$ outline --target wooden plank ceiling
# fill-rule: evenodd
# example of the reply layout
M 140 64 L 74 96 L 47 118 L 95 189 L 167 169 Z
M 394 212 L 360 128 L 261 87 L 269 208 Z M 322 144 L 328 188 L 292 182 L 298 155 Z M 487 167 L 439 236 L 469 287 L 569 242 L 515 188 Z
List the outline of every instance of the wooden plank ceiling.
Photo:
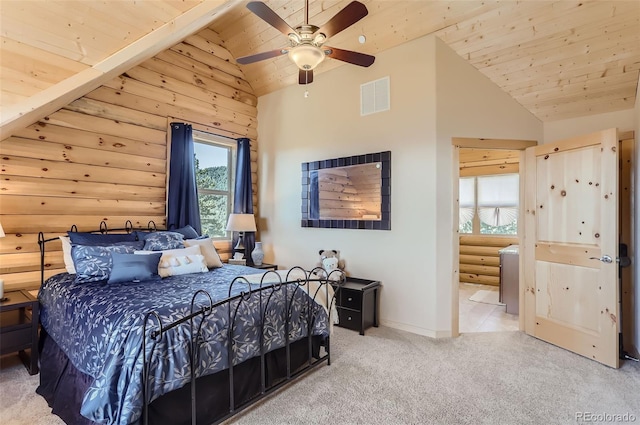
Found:
M 331 38 L 327 44 L 340 48 L 374 54 L 433 32 L 454 50 L 543 121 L 548 121 L 634 108 L 640 65 L 640 1 L 485 1 L 361 0 L 368 7 L 369 15 L 351 27 Z M 0 74 L 2 112 L 31 109 L 34 98 L 102 62 L 202 4 L 202 0 L 41 1 L 3 0 L 0 4 L 1 57 Z M 211 18 L 209 29 L 218 33 L 226 48 L 236 57 L 287 47 L 287 38 L 246 9 L 246 1 L 232 0 L 226 4 L 228 10 Z M 297 83 L 297 70 L 286 55 L 241 67 L 257 96 Z M 294 28 L 304 21 L 304 0 L 266 0 L 267 4 Z M 310 0 L 309 22 L 320 26 L 348 4 L 350 0 Z M 316 76 L 338 66 L 353 66 L 328 58 L 315 71 Z M 357 37 L 366 35 L 366 44 L 359 44 Z M 147 59 L 138 51 L 139 61 Z

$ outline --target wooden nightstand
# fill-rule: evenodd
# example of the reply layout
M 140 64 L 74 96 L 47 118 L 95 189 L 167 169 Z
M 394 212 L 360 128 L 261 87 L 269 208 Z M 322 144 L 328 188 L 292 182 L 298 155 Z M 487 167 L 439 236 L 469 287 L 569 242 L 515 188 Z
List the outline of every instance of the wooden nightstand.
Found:
M 38 336 L 39 314 L 39 301 L 26 290 L 6 291 L 5 293 L 6 300 L 0 303 L 0 337 L 2 341 L 2 346 L 0 350 L 1 355 L 18 351 L 18 352 L 31 376 L 39 372 L 38 361 Z M 30 356 L 24 351 L 28 349 L 32 352 Z
M 332 284 L 336 293 L 336 306 L 338 311 L 339 321 L 339 326 L 359 331 L 360 335 L 365 335 L 364 330 L 371 326 L 378 327 L 379 323 L 379 297 L 378 292 L 381 285 L 379 281 L 370 280 L 351 277 L 347 277 L 346 282 L 342 285 Z
M 278 270 L 278 265 L 266 263 L 262 263 L 261 265 L 249 265 L 249 267 L 252 267 L 258 269 L 263 269 L 267 270 L 270 269 L 274 270 Z

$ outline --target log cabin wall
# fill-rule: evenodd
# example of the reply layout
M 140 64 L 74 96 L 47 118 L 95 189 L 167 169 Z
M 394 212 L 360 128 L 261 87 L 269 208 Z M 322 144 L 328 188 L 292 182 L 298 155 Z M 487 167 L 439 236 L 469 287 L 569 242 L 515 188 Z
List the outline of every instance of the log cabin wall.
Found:
M 518 244 L 518 236 L 471 235 L 460 235 L 459 270 L 459 281 L 465 283 L 473 283 L 499 286 L 500 280 L 500 265 L 499 250 L 513 244 Z M 519 162 L 520 150 L 506 150 L 461 148 L 459 153 L 460 177 L 519 173 Z
M 2 159 L 2 181 L 0 199 L 0 221 L 6 234 L 0 241 L 0 278 L 4 279 L 5 290 L 38 288 L 40 284 L 40 256 L 37 238 L 39 230 L 48 238 L 64 234 L 75 223 L 80 230 L 97 229 L 103 219 L 111 229 L 123 227 L 127 218 L 136 226 L 145 226 L 152 219 L 160 229 L 166 226 L 167 131 L 171 119 L 193 124 L 194 128 L 234 138 L 247 137 L 252 140 L 251 161 L 254 204 L 257 208 L 257 99 L 241 71 L 215 32 L 205 29 L 41 120 L 0 142 L 0 155 Z M 64 270 L 60 241 L 47 244 L 45 278 Z M 228 257 L 231 243 L 222 241 L 215 244 L 223 257 Z
M 460 251 L 459 278 L 460 282 L 469 283 L 473 283 L 499 286 L 500 280 L 500 265 L 499 250 L 513 244 L 518 244 L 518 237 L 505 237 L 485 235 L 465 235 L 460 237 Z

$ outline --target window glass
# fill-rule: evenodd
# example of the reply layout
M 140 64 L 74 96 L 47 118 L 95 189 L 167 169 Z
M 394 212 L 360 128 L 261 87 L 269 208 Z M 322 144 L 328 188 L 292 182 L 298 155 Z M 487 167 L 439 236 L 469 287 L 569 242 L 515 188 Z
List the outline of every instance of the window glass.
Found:
M 480 234 L 517 234 L 517 225 L 519 194 L 519 174 L 507 174 L 509 175 L 489 176 L 480 176 L 477 181 L 478 213 L 480 221 Z
M 473 233 L 473 219 L 475 212 L 475 177 L 469 177 L 465 178 L 459 178 L 459 229 L 460 233 Z
M 459 197 L 460 208 L 459 215 L 459 233 L 517 235 L 517 224 L 519 201 L 519 174 L 506 174 L 504 175 L 470 177 L 460 178 Z
M 196 178 L 202 230 L 202 234 L 215 239 L 224 239 L 228 238 L 226 226 L 231 208 L 233 192 L 233 164 L 235 164 L 235 146 L 225 143 L 222 139 L 207 133 L 193 131 L 194 142 Z

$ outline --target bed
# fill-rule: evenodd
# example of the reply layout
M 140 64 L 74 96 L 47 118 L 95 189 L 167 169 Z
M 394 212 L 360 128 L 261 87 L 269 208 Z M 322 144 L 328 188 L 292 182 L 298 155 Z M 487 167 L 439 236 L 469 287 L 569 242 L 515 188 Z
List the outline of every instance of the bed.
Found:
M 333 289 L 327 280 L 319 280 L 298 267 L 286 272 L 262 271 L 248 267 L 225 264 L 207 271 L 163 277 L 154 276 L 141 281 L 106 281 L 77 282 L 77 274 L 63 273 L 51 277 L 42 283 L 39 295 L 41 306 L 41 381 L 37 392 L 45 398 L 56 414 L 69 424 L 112 424 L 123 425 L 143 423 L 173 424 L 186 423 L 217 423 L 235 414 L 306 371 L 324 362 L 331 363 L 329 346 L 332 324 L 335 319 Z M 41 234 L 41 255 L 46 241 Z

